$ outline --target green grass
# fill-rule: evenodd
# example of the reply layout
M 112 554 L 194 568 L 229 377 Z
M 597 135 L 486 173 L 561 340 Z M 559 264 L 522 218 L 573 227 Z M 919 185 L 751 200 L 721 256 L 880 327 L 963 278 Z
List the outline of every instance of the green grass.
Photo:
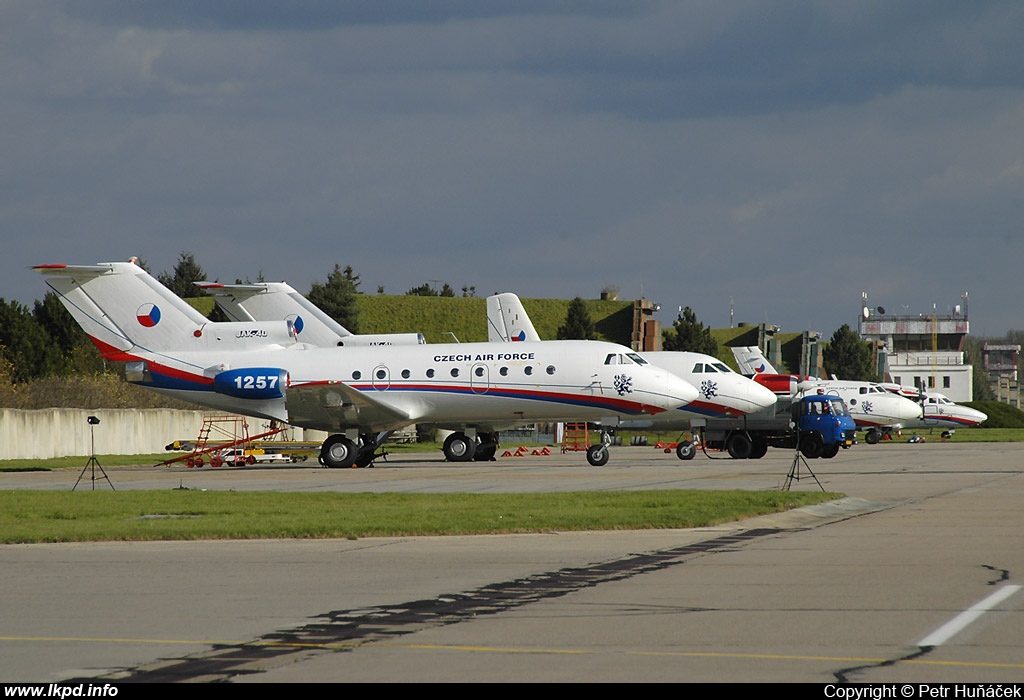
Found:
M 0 542 L 8 544 L 101 541 L 297 538 L 340 538 L 501 534 L 555 531 L 624 530 L 704 527 L 836 499 L 840 494 L 817 492 L 656 490 L 652 491 L 519 494 L 416 494 L 228 492 L 177 489 L 169 491 L 0 491 Z

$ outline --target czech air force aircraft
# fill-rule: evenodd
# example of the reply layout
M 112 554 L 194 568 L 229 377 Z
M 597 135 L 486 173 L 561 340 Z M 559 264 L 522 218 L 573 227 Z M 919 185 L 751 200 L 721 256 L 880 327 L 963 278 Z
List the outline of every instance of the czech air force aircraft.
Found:
M 954 429 L 960 427 L 974 427 L 988 419 L 987 414 L 972 408 L 955 403 L 944 394 L 932 390 L 881 382 L 881 386 L 887 390 L 918 402 L 922 406 L 923 414 L 920 419 L 907 422 L 903 427 L 908 428 L 941 428 Z
M 668 371 L 695 386 L 700 394 L 698 398 L 679 409 L 648 417 L 620 419 L 616 427 L 627 429 L 648 429 L 687 430 L 693 418 L 722 417 L 737 417 L 764 410 L 775 405 L 777 397 L 773 392 L 754 381 L 735 372 L 717 358 L 706 354 L 678 351 L 646 351 L 638 355 L 654 365 Z M 505 293 L 487 297 L 487 307 L 489 340 L 515 343 L 539 341 L 540 337 L 517 295 L 513 293 Z M 690 441 L 681 441 L 676 454 L 682 459 L 692 459 L 696 450 Z
M 175 398 L 207 407 L 331 433 L 322 445 L 320 459 L 328 467 L 369 466 L 382 442 L 395 429 L 418 423 L 488 432 L 529 421 L 600 420 L 613 416 L 628 418 L 669 412 L 698 398 L 695 387 L 662 369 L 645 364 L 613 365 L 605 360 L 630 353 L 628 347 L 597 341 L 554 341 L 526 349 L 497 343 L 331 347 L 319 347 L 299 342 L 293 324 L 286 321 L 211 322 L 132 261 L 89 265 L 42 265 L 34 267 L 107 359 L 125 362 L 127 381 Z M 472 454 L 475 444 L 466 434 L 454 450 Z M 591 463 L 606 464 L 608 450 L 587 452 Z
M 816 393 L 838 395 L 844 400 L 858 428 L 866 431 L 865 440 L 870 444 L 875 444 L 885 435 L 901 428 L 909 422 L 920 419 L 922 415 L 921 407 L 916 402 L 888 391 L 879 384 L 874 382 L 821 379 L 777 372 L 757 346 L 749 347 L 732 347 L 741 373 L 771 389 L 780 396 L 798 396 Z
M 629 417 L 608 416 L 603 421 L 592 421 L 603 426 L 630 429 L 686 430 L 692 417 L 737 416 L 762 410 L 776 403 L 776 396 L 769 390 L 734 372 L 718 359 L 705 354 L 677 352 L 645 353 L 628 352 L 607 355 L 606 363 L 627 366 L 648 361 L 699 388 L 700 395 L 684 407 L 656 415 Z M 196 283 L 201 287 L 214 292 L 215 299 L 230 318 L 249 318 L 262 321 L 288 319 L 297 327 L 302 326 L 300 337 L 305 341 L 327 346 L 342 342 L 343 338 L 360 338 L 350 334 L 286 283 L 261 283 L 250 285 L 221 285 L 214 283 Z M 489 342 L 510 343 L 541 340 L 516 294 L 505 293 L 487 297 L 487 318 Z M 485 450 L 493 451 L 494 441 L 478 445 L 476 459 L 487 459 Z M 696 452 L 688 441 L 679 457 L 689 460 Z M 416 334 L 407 334 L 376 336 L 381 339 L 395 338 L 396 343 Z

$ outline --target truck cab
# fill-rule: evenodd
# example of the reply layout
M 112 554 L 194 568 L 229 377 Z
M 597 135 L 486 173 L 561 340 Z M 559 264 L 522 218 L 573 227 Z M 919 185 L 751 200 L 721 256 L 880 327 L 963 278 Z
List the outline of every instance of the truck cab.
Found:
M 794 401 L 791 407 L 793 422 L 797 428 L 798 447 L 803 455 L 808 458 L 824 457 L 829 458 L 834 457 L 841 448 L 847 448 L 855 444 L 856 424 L 843 400 L 835 395 L 816 394 L 803 397 L 798 401 Z

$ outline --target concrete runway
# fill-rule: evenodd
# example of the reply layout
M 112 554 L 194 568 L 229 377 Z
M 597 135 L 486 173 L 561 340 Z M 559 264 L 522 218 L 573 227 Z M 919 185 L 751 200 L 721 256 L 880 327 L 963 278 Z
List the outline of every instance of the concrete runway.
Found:
M 118 681 L 349 682 L 1024 682 L 1024 470 L 1024 444 L 928 443 L 859 445 L 830 460 L 810 460 L 791 490 L 825 490 L 847 494 L 838 502 L 711 528 L 685 530 L 309 541 L 242 541 L 20 545 L 0 547 L 0 682 Z M 589 467 L 582 453 L 502 458 L 487 464 L 448 465 L 435 455 L 393 457 L 371 469 L 329 470 L 306 466 L 203 470 L 146 466 L 105 470 L 116 490 L 178 488 L 430 492 L 498 492 L 642 489 L 780 489 L 792 465 L 792 452 L 773 450 L 762 460 L 710 459 L 701 453 L 689 463 L 651 447 L 618 447 L 607 467 Z M 80 473 L 0 473 L 0 489 L 71 489 Z M 109 489 L 86 472 L 77 489 Z

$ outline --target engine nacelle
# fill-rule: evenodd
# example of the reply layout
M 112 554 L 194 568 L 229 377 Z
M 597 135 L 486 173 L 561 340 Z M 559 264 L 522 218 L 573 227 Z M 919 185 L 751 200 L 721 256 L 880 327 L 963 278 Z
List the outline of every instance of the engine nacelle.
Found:
M 282 398 L 288 381 L 288 374 L 285 370 L 278 368 L 241 368 L 220 372 L 214 378 L 214 388 L 219 393 L 239 398 L 260 400 Z
M 425 344 L 425 339 L 422 333 L 405 333 L 399 334 L 350 335 L 342 337 L 337 343 L 338 346 L 380 346 L 413 345 Z
M 797 375 L 787 374 L 756 374 L 752 377 L 754 381 L 770 390 L 778 396 L 791 397 L 797 393 L 798 387 Z

